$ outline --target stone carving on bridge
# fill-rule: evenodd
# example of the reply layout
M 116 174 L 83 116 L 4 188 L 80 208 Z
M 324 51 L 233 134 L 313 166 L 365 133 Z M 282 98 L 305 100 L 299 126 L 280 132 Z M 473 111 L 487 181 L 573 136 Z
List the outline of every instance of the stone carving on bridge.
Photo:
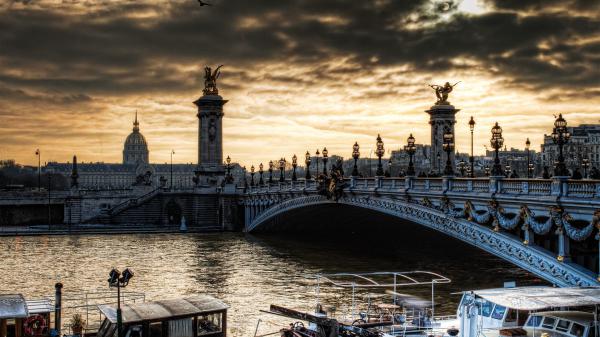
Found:
M 211 71 L 211 67 L 206 66 L 205 69 L 205 87 L 203 91 L 204 95 L 218 95 L 217 82 L 217 80 L 220 75 L 220 68 L 224 65 L 220 65 L 213 71 Z
M 322 173 L 318 175 L 316 180 L 317 184 L 317 193 L 324 196 L 328 199 L 332 199 L 337 202 L 344 194 L 344 188 L 348 187 L 348 183 L 344 181 L 342 163 L 340 159 L 338 162 L 332 166 L 331 171 L 329 176 Z

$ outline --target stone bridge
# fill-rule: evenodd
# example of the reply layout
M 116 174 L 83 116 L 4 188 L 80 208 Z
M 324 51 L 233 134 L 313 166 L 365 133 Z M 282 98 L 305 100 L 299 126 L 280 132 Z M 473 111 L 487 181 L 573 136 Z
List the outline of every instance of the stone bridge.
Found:
M 284 224 L 285 216 L 301 209 L 318 211 L 320 205 L 339 204 L 354 208 L 370 210 L 412 222 L 446 234 L 507 260 L 558 286 L 599 286 L 598 219 L 596 212 L 600 207 L 600 181 L 585 180 L 549 179 L 457 178 L 417 178 L 413 177 L 399 178 L 352 178 L 345 179 L 347 183 L 342 197 L 335 201 L 321 194 L 315 180 L 303 180 L 282 182 L 250 187 L 240 192 L 244 213 L 245 231 L 250 232 L 273 229 Z

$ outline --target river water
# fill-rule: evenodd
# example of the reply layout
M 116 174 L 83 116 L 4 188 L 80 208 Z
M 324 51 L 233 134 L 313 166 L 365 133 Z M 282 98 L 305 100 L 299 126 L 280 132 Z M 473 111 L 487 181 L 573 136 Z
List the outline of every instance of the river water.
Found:
M 348 272 L 428 270 L 442 274 L 452 279 L 452 283 L 435 288 L 436 314 L 453 314 L 460 296 L 450 293 L 473 288 L 501 287 L 504 281 L 516 281 L 519 285 L 544 283 L 537 278 L 502 260 L 455 240 L 426 229 L 416 228 L 405 234 L 383 235 L 303 235 L 299 234 L 253 235 L 238 233 L 198 234 L 83 235 L 63 236 L 9 237 L 0 238 L 0 259 L 2 266 L 0 277 L 0 293 L 23 293 L 26 297 L 53 296 L 55 280 L 63 281 L 65 294 L 92 291 L 99 289 L 107 290 L 106 283 L 108 272 L 113 267 L 132 267 L 136 273 L 126 290 L 146 293 L 146 299 L 170 298 L 197 293 L 207 293 L 217 297 L 230 305 L 228 324 L 230 336 L 253 336 L 258 318 L 262 321 L 258 334 L 268 332 L 289 321 L 258 312 L 267 309 L 271 303 L 312 312 L 316 300 L 314 285 L 303 276 L 317 273 Z M 350 290 L 321 287 L 319 296 L 325 307 L 335 306 L 338 315 L 350 312 Z M 401 290 L 427 299 L 431 299 L 431 289 L 427 285 Z M 357 298 L 362 299 L 367 295 L 364 291 L 358 293 Z M 373 301 L 390 301 L 382 297 Z

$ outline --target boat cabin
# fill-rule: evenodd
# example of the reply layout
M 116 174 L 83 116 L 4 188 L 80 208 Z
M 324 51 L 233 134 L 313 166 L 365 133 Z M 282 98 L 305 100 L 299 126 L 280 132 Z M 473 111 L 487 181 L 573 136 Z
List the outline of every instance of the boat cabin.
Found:
M 50 313 L 54 310 L 49 300 L 45 299 L 35 300 L 27 300 L 20 294 L 7 294 L 5 295 L 0 295 L 0 337 L 44 337 L 50 335 Z
M 596 337 L 595 326 L 593 325 L 594 319 L 594 314 L 585 312 L 573 311 L 549 311 L 547 312 L 538 312 L 530 315 L 523 328 L 528 332 L 528 336 L 539 337 L 545 334 L 550 336 L 573 337 Z
M 467 336 L 473 336 L 477 334 L 476 330 L 495 330 L 519 327 L 525 327 L 529 324 L 531 328 L 546 329 L 547 335 L 554 336 L 559 331 L 561 336 L 573 337 L 583 337 L 587 335 L 570 335 L 570 329 L 575 326 L 571 323 L 581 324 L 580 320 L 592 314 L 579 311 L 571 311 L 569 315 L 563 312 L 563 316 L 567 315 L 573 319 L 563 318 L 562 323 L 558 326 L 561 319 L 549 314 L 561 311 L 553 311 L 544 316 L 536 311 L 568 308 L 575 310 L 585 307 L 597 307 L 600 303 L 600 288 L 560 288 L 537 286 L 535 287 L 525 287 L 503 288 L 469 291 L 464 293 L 459 306 L 457 314 L 461 326 L 460 331 L 465 332 Z M 583 332 L 577 327 L 572 331 L 583 333 L 589 331 L 585 328 Z M 593 318 L 583 325 L 588 327 Z M 572 320 L 579 316 L 580 321 Z
M 141 303 L 125 304 L 121 306 L 124 337 L 226 337 L 227 312 L 228 306 L 219 300 L 207 295 L 197 295 L 192 297 Z M 99 310 L 105 318 L 98 331 L 97 337 L 117 337 L 117 321 L 116 306 L 98 305 Z

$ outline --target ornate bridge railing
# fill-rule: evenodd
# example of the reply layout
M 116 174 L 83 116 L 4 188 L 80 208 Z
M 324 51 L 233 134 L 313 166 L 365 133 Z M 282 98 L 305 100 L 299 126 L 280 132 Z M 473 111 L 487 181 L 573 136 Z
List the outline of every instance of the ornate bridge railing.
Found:
M 374 209 L 422 224 L 460 239 L 504 258 L 558 285 L 600 285 L 598 276 L 600 260 L 600 181 L 590 180 L 547 179 L 457 178 L 448 177 L 438 178 L 378 178 L 346 178 L 347 185 L 344 189 L 344 195 L 337 202 Z M 320 194 L 315 181 L 297 180 L 248 187 L 242 194 L 245 211 L 245 227 L 247 231 L 255 230 L 275 217 L 296 208 L 334 202 Z M 418 218 L 409 210 L 413 208 L 421 210 Z

